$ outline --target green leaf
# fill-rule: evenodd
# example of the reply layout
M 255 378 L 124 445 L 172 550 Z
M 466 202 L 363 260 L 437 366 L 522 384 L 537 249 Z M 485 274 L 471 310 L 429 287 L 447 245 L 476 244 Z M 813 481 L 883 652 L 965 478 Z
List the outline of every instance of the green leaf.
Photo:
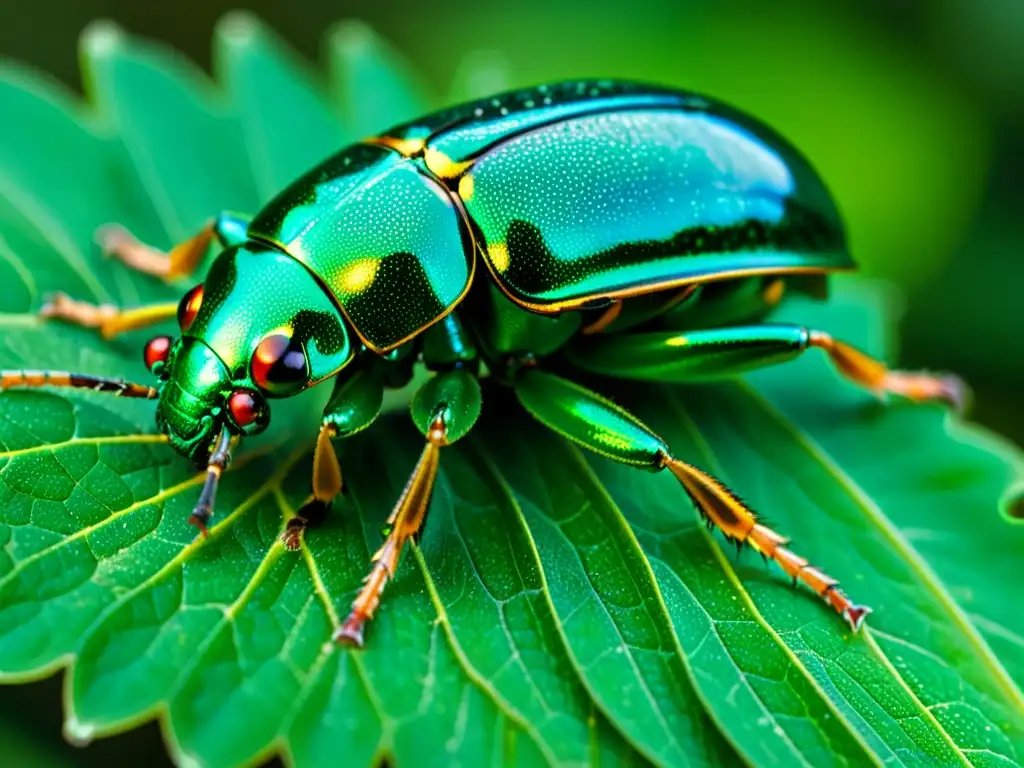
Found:
M 894 402 L 884 407 L 836 378 L 823 360 L 810 355 L 796 363 L 713 388 L 595 385 L 637 412 L 685 458 L 721 476 L 875 613 L 857 636 L 808 591 L 794 589 L 748 552 L 736 557 L 699 524 L 686 495 L 667 473 L 651 475 L 586 455 L 530 420 L 504 391 L 488 385 L 482 422 L 470 437 L 445 450 L 426 531 L 405 557 L 369 630 L 367 650 L 353 653 L 328 642 L 364 577 L 381 528 L 423 445 L 407 414 L 389 414 L 367 431 L 338 445 L 349 490 L 296 554 L 279 544 L 282 525 L 309 492 L 311 432 L 244 451 L 225 476 L 210 540 L 199 539 L 186 521 L 202 479 L 153 432 L 152 406 L 85 393 L 9 391 L 0 399 L 0 677 L 13 683 L 68 667 L 66 735 L 80 743 L 160 717 L 171 754 L 181 763 L 221 766 L 260 761 L 278 752 L 297 765 L 373 764 L 570 765 L 906 765 L 1024 765 L 1024 622 L 1013 594 L 1024 548 L 1024 528 L 999 515 L 999 500 L 1024 474 L 1019 452 L 936 408 Z M 218 88 L 176 55 L 105 25 L 93 28 L 83 42 L 92 106 L 82 105 L 44 78 L 12 67 L 0 70 L 0 109 L 21 118 L 0 122 L 0 367 L 57 367 L 144 379 L 135 338 L 106 344 L 84 330 L 40 322 L 33 314 L 47 292 L 62 289 L 79 298 L 136 303 L 179 293 L 102 259 L 90 239 L 96 225 L 118 220 L 158 246 L 178 239 L 222 208 L 252 211 L 288 179 L 345 141 L 419 112 L 412 70 L 365 28 L 349 25 L 331 36 L 332 90 L 255 18 L 233 13 L 215 37 Z M 780 316 L 822 328 L 882 355 L 894 320 L 885 289 L 846 281 L 827 304 L 790 301 Z M 461 71 L 452 92 L 473 94 L 505 77 L 500 59 L 483 53 Z

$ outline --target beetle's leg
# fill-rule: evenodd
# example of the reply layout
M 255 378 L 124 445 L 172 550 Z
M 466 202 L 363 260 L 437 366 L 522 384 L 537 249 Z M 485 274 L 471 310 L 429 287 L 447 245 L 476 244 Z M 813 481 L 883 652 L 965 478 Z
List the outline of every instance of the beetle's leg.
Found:
M 470 430 L 479 416 L 481 404 L 480 389 L 476 377 L 463 369 L 438 374 L 423 385 L 413 398 L 412 407 L 413 420 L 424 435 L 427 442 L 413 473 L 384 528 L 385 540 L 372 558 L 372 566 L 360 592 L 353 603 L 349 615 L 334 635 L 335 641 L 355 647 L 362 647 L 365 624 L 372 618 L 387 583 L 394 578 L 405 543 L 420 531 L 427 513 L 438 469 L 440 448 L 458 440 Z
M 362 647 L 365 625 L 372 617 L 378 605 L 385 586 L 394 576 L 397 570 L 399 559 L 406 542 L 420 530 L 429 505 L 439 464 L 439 449 L 444 443 L 447 430 L 442 420 L 437 422 L 433 431 L 437 439 L 428 441 L 400 499 L 388 519 L 384 529 L 386 537 L 382 545 L 371 558 L 372 566 L 357 597 L 353 602 L 348 616 L 334 634 L 334 641 L 354 647 Z
M 809 334 L 809 346 L 823 349 L 829 356 L 838 371 L 846 377 L 880 396 L 889 393 L 901 395 L 917 402 L 937 400 L 945 401 L 958 410 L 963 410 L 969 395 L 966 385 L 955 375 L 908 371 L 892 371 L 884 364 L 850 345 L 835 339 L 825 332 L 811 330 Z
M 282 540 L 287 548 L 294 551 L 300 548 L 303 534 L 306 529 L 320 522 L 326 515 L 332 501 L 342 491 L 343 483 L 341 468 L 332 443 L 333 439 L 349 437 L 370 426 L 379 414 L 383 400 L 383 385 L 373 358 L 365 357 L 362 363 L 355 362 L 337 378 L 330 400 L 325 407 L 314 455 L 311 495 L 293 517 L 286 522 Z
M 96 240 L 105 253 L 117 258 L 134 270 L 170 281 L 189 276 L 202 261 L 214 237 L 225 247 L 242 244 L 247 238 L 248 219 L 236 214 L 223 212 L 206 224 L 197 235 L 175 246 L 167 253 L 140 242 L 125 228 L 116 224 L 105 225 L 96 231 Z
M 622 378 L 668 382 L 696 382 L 733 377 L 750 370 L 790 360 L 810 348 L 820 348 L 827 352 L 837 370 L 847 378 L 881 396 L 888 393 L 901 395 L 916 401 L 944 400 L 960 408 L 966 397 L 966 387 L 954 376 L 888 370 L 884 364 L 847 344 L 836 340 L 826 333 L 788 324 L 764 324 L 679 332 L 672 331 L 580 339 L 568 349 L 567 356 L 575 367 L 592 372 Z
M 0 370 L 0 391 L 15 388 L 35 388 L 47 386 L 62 388 L 77 388 L 110 393 L 116 396 L 135 398 L 154 399 L 159 398 L 159 391 L 152 387 L 130 383 L 122 380 L 64 371 L 20 370 Z
M 342 492 L 343 482 L 340 464 L 331 441 L 337 434 L 337 428 L 329 422 L 325 421 L 321 425 L 314 453 L 311 495 L 300 510 L 286 522 L 282 540 L 286 548 L 292 551 L 300 550 L 303 534 L 307 528 L 323 519 L 336 496 Z
M 870 611 L 868 607 L 855 604 L 838 588 L 838 581 L 819 570 L 785 547 L 788 540 L 758 521 L 756 514 L 722 483 L 696 467 L 672 456 L 666 443 L 638 419 L 617 405 L 576 384 L 534 368 L 524 368 L 519 373 L 513 385 L 518 398 L 525 408 L 546 426 L 587 448 L 614 460 L 643 469 L 657 471 L 668 469 L 679 481 L 703 517 L 721 530 L 726 537 L 740 544 L 746 544 L 779 564 L 794 581 L 801 581 L 821 597 L 856 630 Z
M 111 304 L 97 305 L 72 299 L 65 294 L 57 292 L 50 300 L 40 308 L 39 315 L 44 318 L 61 320 L 84 327 L 97 329 L 103 337 L 108 339 L 125 332 L 145 328 L 175 317 L 178 307 L 178 302 L 163 303 L 129 309 L 121 309 Z

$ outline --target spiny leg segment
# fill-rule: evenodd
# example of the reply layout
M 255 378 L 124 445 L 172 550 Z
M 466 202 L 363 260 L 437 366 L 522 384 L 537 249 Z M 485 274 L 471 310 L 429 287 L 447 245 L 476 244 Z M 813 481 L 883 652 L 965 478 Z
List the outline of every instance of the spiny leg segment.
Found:
M 722 483 L 694 466 L 663 453 L 659 460 L 679 481 L 706 520 L 739 545 L 748 545 L 765 557 L 779 564 L 794 583 L 800 581 L 821 597 L 857 631 L 870 611 L 869 607 L 853 603 L 847 595 L 838 589 L 838 581 L 811 565 L 806 560 L 785 547 L 789 540 L 758 522 L 757 516 Z
M 807 560 L 786 549 L 787 539 L 759 522 L 755 513 L 721 482 L 694 466 L 674 457 L 664 441 L 633 415 L 610 401 L 577 384 L 534 368 L 522 370 L 513 385 L 522 405 L 543 424 L 583 446 L 614 460 L 643 469 L 668 470 L 676 477 L 703 517 L 736 542 L 748 545 L 779 564 L 790 577 L 805 584 L 821 597 L 857 631 L 871 608 L 853 603 L 838 587 L 838 581 L 808 564 Z
M 440 448 L 447 444 L 447 426 L 443 418 L 438 417 L 430 427 L 427 443 L 409 480 L 385 527 L 386 539 L 373 556 L 371 570 L 364 580 L 362 588 L 352 605 L 349 615 L 334 635 L 334 641 L 356 648 L 362 647 L 365 624 L 371 619 L 379 603 L 386 584 L 395 577 L 401 553 L 407 541 L 418 533 L 426 516 L 438 470 Z

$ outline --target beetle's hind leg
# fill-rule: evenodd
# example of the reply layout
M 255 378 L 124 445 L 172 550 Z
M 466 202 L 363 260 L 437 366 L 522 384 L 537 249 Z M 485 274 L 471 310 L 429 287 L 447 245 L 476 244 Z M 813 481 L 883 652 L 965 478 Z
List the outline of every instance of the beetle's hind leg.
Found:
M 786 547 L 788 540 L 759 521 L 758 516 L 722 483 L 700 469 L 673 456 L 665 442 L 634 416 L 620 407 L 579 385 L 540 370 L 528 368 L 519 373 L 513 385 L 518 398 L 525 408 L 546 426 L 579 444 L 609 458 L 638 468 L 657 471 L 668 469 L 678 480 L 705 520 L 739 545 L 748 545 L 776 563 L 795 581 L 802 582 L 823 599 L 856 630 L 871 609 L 855 603 L 838 588 L 838 581 L 811 565 Z
M 883 363 L 848 344 L 835 339 L 826 332 L 810 330 L 808 334 L 808 346 L 822 349 L 827 353 L 838 371 L 846 377 L 878 395 L 897 394 L 916 402 L 945 401 L 958 410 L 963 410 L 968 399 L 968 389 L 962 380 L 953 375 L 943 375 L 920 372 L 891 370 Z
M 813 347 L 825 351 L 838 371 L 845 377 L 878 395 L 897 394 L 915 401 L 942 400 L 962 409 L 967 398 L 967 387 L 955 376 L 890 370 L 885 364 L 824 332 L 790 324 L 761 324 L 686 331 L 671 331 L 614 335 L 606 338 L 579 338 L 567 351 L 568 359 L 579 369 L 620 378 L 680 383 L 709 381 L 734 377 L 754 369 L 787 361 Z
M 201 263 L 209 247 L 215 238 L 225 247 L 244 243 L 247 237 L 248 218 L 231 213 L 223 212 L 210 221 L 193 237 L 175 246 L 166 253 L 139 241 L 126 228 L 116 224 L 109 224 L 99 228 L 95 236 L 97 243 L 105 253 L 118 259 L 134 270 L 170 281 L 189 276 Z

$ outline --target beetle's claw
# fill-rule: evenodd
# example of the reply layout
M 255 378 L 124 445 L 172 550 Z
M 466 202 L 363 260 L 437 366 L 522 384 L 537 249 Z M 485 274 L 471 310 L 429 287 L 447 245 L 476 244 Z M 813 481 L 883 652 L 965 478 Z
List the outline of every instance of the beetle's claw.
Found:
M 118 248 L 126 242 L 134 242 L 134 238 L 124 226 L 114 223 L 108 223 L 98 227 L 94 233 L 94 241 L 99 247 L 103 255 L 107 257 L 114 255 Z
M 207 525 L 210 516 L 207 512 L 205 515 L 202 511 L 197 511 L 192 513 L 188 519 L 189 524 L 193 525 L 199 529 L 202 536 L 205 540 L 209 538 L 209 531 Z
M 855 632 L 859 631 L 866 617 L 874 611 L 870 607 L 863 605 L 859 605 L 853 604 L 844 609 L 843 613 L 843 617 L 850 625 Z
M 303 534 L 307 526 L 307 520 L 300 516 L 296 516 L 289 519 L 281 536 L 281 540 L 287 550 L 292 551 L 298 551 L 301 547 Z
M 883 392 L 897 394 L 917 402 L 940 401 L 948 404 L 961 414 L 965 412 L 971 399 L 970 390 L 963 380 L 952 374 L 934 374 L 898 371 L 891 371 L 886 374 L 882 387 Z
M 354 649 L 362 649 L 364 642 L 364 634 L 365 618 L 354 612 L 348 616 L 343 624 L 334 634 L 332 639 L 339 644 Z

